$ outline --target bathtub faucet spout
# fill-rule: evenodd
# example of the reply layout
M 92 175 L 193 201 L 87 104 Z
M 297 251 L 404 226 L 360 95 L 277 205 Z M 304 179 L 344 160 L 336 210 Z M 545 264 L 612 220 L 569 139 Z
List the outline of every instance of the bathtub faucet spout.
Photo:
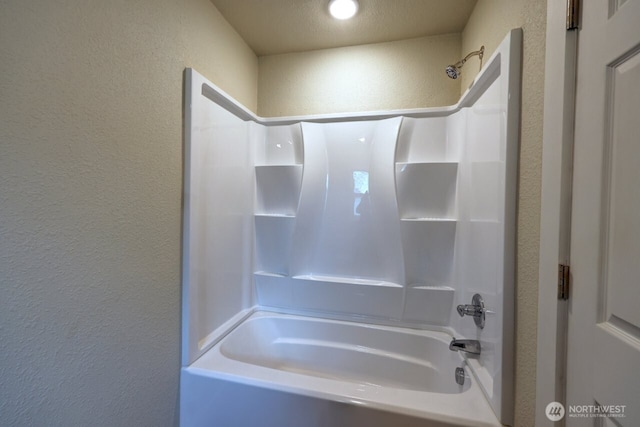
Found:
M 469 340 L 465 339 L 457 340 L 454 337 L 449 346 L 449 349 L 453 351 L 463 351 L 471 354 L 480 355 L 481 349 L 480 342 L 476 340 Z

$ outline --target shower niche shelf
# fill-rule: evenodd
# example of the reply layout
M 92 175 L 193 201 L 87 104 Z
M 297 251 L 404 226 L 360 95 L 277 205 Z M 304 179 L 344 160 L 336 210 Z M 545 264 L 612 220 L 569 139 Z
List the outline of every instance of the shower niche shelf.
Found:
M 289 262 L 291 251 L 291 244 L 293 236 L 295 221 L 295 217 L 291 216 L 277 215 L 255 215 L 255 230 L 256 270 L 274 274 L 287 276 L 289 273 Z
M 256 145 L 255 160 L 255 165 L 294 165 L 303 163 L 303 142 L 301 124 L 297 123 L 292 125 L 287 125 L 269 126 L 265 128 L 261 128 L 261 141 Z
M 404 117 L 399 134 L 395 157 L 397 162 L 405 163 L 434 162 L 432 161 L 443 162 L 457 159 L 457 157 L 448 143 L 448 129 L 450 126 L 448 117 L 433 117 L 428 120 L 424 120 L 408 117 Z
M 458 162 L 396 162 L 396 187 L 399 211 L 401 220 L 453 220 L 455 216 L 455 202 L 458 166 Z
M 447 288 L 452 282 L 452 274 L 454 259 L 454 249 L 457 223 L 456 210 L 456 196 L 458 173 L 458 163 L 450 161 L 405 161 L 395 163 L 397 200 L 400 219 L 400 230 L 404 259 L 405 284 L 408 283 L 407 295 L 419 294 L 424 287 Z M 444 152 L 434 157 L 444 159 Z M 406 154 L 401 157 L 412 157 Z
M 454 299 L 455 289 L 448 286 L 413 284 L 406 287 L 395 283 L 364 279 L 325 276 L 305 275 L 291 277 L 262 271 L 254 273 L 257 296 L 263 306 L 276 307 L 289 311 L 303 310 L 335 316 L 346 316 L 349 320 L 353 315 L 372 318 L 390 318 L 412 323 L 428 323 L 432 325 L 446 325 Z
M 451 282 L 451 275 L 453 267 L 455 238 L 456 234 L 457 220 L 439 220 L 428 219 L 426 220 L 402 220 L 400 226 L 401 238 L 404 257 L 405 279 L 407 284 L 419 284 L 416 286 L 449 286 Z
M 274 277 L 288 277 L 292 242 L 301 184 L 303 166 L 299 164 L 255 165 L 256 189 L 256 200 L 254 217 L 255 233 L 256 269 Z
M 255 167 L 256 183 L 256 215 L 266 215 L 292 217 L 295 216 L 297 209 L 301 183 L 303 166 L 300 164 L 294 164 L 290 165 L 263 165 Z
M 419 222 L 428 223 L 441 223 L 445 224 L 452 223 L 456 223 L 458 219 L 452 218 L 443 218 L 427 217 L 423 217 L 421 218 L 401 218 L 400 222 L 405 222 L 410 223 L 408 222 L 421 223 Z
M 302 133 L 300 124 L 294 124 L 261 128 L 260 138 L 255 150 L 255 207 L 254 213 L 255 235 L 255 281 L 272 281 L 288 277 L 292 243 L 302 181 L 303 161 Z M 257 278 L 264 276 L 264 280 Z

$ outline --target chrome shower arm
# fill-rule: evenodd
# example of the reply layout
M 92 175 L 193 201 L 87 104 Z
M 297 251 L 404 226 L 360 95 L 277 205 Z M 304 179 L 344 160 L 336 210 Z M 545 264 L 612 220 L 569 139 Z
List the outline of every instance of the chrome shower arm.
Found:
M 457 64 L 447 66 L 445 70 L 448 76 L 453 79 L 457 79 L 461 73 L 460 70 L 467 60 L 473 56 L 479 56 L 480 62 L 480 70 L 482 70 L 482 61 L 484 53 L 484 45 L 479 50 L 472 52 L 467 55 L 461 60 L 456 63 Z
M 482 61 L 484 53 L 484 46 L 482 46 L 479 50 L 471 52 L 461 60 L 454 65 L 456 67 L 460 67 L 470 58 L 476 55 L 479 56 L 480 62 L 480 67 L 482 67 Z

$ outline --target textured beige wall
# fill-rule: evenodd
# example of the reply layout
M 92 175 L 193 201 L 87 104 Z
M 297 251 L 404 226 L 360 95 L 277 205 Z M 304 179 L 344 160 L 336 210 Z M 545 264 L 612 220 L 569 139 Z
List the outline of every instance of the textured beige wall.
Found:
M 231 29 L 208 0 L 85 1 L 3 0 L 0 4 L 0 338 L 0 426 L 159 426 L 176 424 L 179 374 L 183 68 L 190 64 L 255 111 L 257 103 L 257 58 Z
M 543 119 L 544 65 L 546 21 L 546 0 L 479 0 L 463 33 L 462 42 L 462 54 L 478 49 L 483 43 L 490 56 L 510 28 L 522 27 L 524 35 L 523 46 L 522 106 L 519 177 L 516 305 L 516 426 L 534 426 L 535 401 L 538 268 L 542 145 Z M 462 81 L 463 91 L 475 76 L 475 68 L 471 74 L 465 66 Z
M 193 68 L 251 110 L 257 113 L 258 103 L 258 59 L 254 53 L 209 0 L 174 0 L 174 2 L 182 3 L 184 8 L 181 28 L 184 66 Z
M 442 35 L 391 42 L 279 55 L 261 56 L 259 60 L 259 79 L 258 114 L 263 117 L 397 109 L 440 106 L 454 104 L 459 100 L 460 83 L 447 78 L 444 69 L 446 65 L 458 60 L 461 52 L 461 34 Z

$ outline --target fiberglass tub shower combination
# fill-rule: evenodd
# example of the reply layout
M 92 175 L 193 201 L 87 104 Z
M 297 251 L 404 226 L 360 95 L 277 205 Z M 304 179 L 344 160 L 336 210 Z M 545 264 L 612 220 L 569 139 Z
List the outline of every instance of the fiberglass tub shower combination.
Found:
M 181 425 L 307 426 L 322 425 L 448 425 L 469 426 L 511 424 L 513 415 L 513 293 L 521 30 L 511 31 L 458 104 L 448 107 L 371 113 L 262 119 L 257 117 L 193 70 L 186 71 L 185 118 L 186 143 L 183 286 L 183 365 L 181 377 Z

